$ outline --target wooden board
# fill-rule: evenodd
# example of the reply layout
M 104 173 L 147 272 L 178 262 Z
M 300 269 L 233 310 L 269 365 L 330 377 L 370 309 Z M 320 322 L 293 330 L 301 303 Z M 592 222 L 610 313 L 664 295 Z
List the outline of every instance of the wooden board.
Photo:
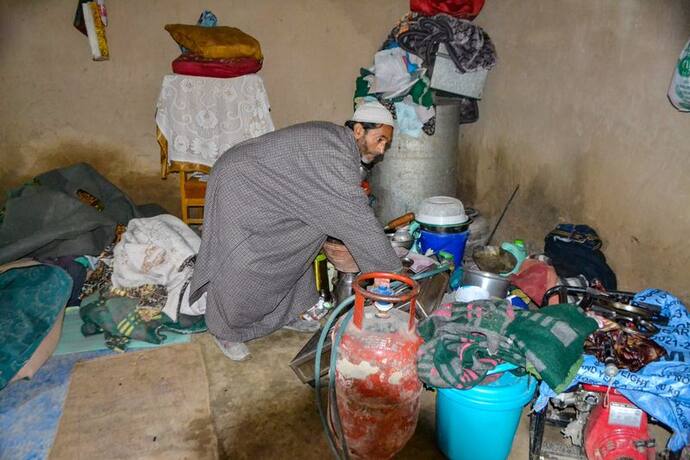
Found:
M 164 347 L 157 349 L 106 357 L 79 363 L 75 366 L 58 432 L 50 455 L 50 459 L 122 459 L 126 458 L 147 459 L 218 459 L 218 445 L 211 418 L 207 376 L 199 344 L 191 344 Z

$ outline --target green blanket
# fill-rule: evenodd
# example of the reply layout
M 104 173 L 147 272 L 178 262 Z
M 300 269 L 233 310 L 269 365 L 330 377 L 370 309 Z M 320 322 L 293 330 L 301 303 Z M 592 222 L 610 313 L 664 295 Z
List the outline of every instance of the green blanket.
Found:
M 3 388 L 31 357 L 53 326 L 57 317 L 69 298 L 72 287 L 72 281 L 68 274 L 58 266 L 38 265 L 24 268 L 15 268 L 0 274 L 0 345 L 0 388 Z
M 575 306 L 566 304 L 546 307 L 536 311 L 515 310 L 505 300 L 481 300 L 469 303 L 453 303 L 448 315 L 434 315 L 420 323 L 418 330 L 425 343 L 421 346 L 418 356 L 418 371 L 420 379 L 431 386 L 438 387 L 470 388 L 482 382 L 490 369 L 500 362 L 510 362 L 536 374 L 557 392 L 571 382 L 582 361 L 584 339 L 598 328 L 596 321 L 587 317 Z

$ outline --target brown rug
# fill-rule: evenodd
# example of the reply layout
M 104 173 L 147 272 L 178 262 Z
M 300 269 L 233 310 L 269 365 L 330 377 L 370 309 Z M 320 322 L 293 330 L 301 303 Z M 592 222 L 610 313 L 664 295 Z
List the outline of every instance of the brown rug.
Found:
M 101 358 L 79 363 L 75 366 L 56 438 L 50 455 L 50 459 L 218 459 L 218 446 L 210 411 L 208 385 L 203 358 L 198 343 L 192 343 Z

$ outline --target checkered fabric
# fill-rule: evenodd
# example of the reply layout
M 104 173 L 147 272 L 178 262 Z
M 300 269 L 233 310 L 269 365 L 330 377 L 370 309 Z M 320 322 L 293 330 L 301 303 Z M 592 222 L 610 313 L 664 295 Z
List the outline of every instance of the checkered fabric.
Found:
M 343 240 L 362 271 L 398 271 L 402 266 L 361 190 L 359 174 L 360 155 L 352 132 L 347 128 L 324 122 L 310 122 L 282 129 L 244 142 L 228 150 L 214 165 L 208 183 L 202 241 L 191 285 L 192 301 L 207 292 L 206 322 L 210 331 L 220 338 L 231 341 L 245 341 L 266 335 L 293 320 L 317 301 L 318 297 L 314 284 L 312 262 L 328 235 Z

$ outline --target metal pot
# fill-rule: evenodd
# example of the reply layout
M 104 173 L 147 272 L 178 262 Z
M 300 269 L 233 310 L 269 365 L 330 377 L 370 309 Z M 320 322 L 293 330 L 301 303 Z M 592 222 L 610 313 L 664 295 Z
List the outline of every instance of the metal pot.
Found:
M 356 273 L 360 271 L 358 266 L 346 246 L 339 241 L 329 237 L 322 247 L 327 258 L 335 268 L 337 270 L 341 272 Z
M 517 261 L 516 257 L 509 252 L 497 246 L 478 246 L 473 248 L 472 253 L 472 260 L 476 263 L 480 270 L 486 271 L 490 273 L 501 273 L 501 274 L 510 272 L 516 267 Z
M 502 298 L 502 299 L 506 298 L 509 284 L 509 280 L 493 273 L 470 269 L 465 269 L 463 275 L 463 285 L 470 285 L 479 287 L 485 289 L 493 297 Z
M 403 228 L 392 232 L 387 231 L 386 234 L 390 242 L 393 247 L 401 247 L 406 249 L 410 249 L 414 241 L 413 236 L 409 232 L 407 228 Z
M 352 286 L 354 280 L 359 273 L 355 273 L 339 272 L 337 281 L 335 287 L 334 297 L 335 305 L 339 304 L 341 302 L 354 293 Z

